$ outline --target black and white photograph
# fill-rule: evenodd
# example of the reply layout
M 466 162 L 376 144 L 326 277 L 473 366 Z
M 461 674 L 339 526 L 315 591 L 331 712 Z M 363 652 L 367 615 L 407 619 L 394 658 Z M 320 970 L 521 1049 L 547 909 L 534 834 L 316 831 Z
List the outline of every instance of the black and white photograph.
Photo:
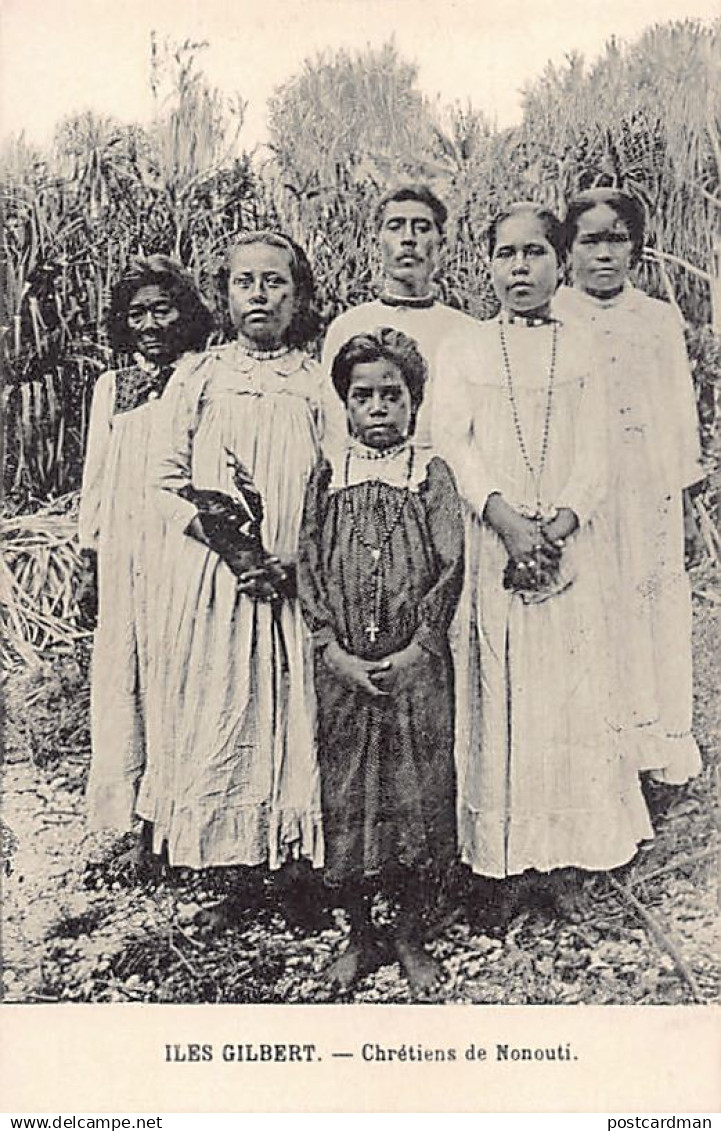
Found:
M 706 1020 L 719 1001 L 718 774 L 720 738 L 721 20 L 714 0 L 481 5 L 474 0 L 3 0 L 1 181 L 3 194 L 2 995 L 8 1026 L 128 1016 L 159 1031 L 168 1006 L 197 1007 L 191 1044 L 165 1024 L 161 1058 L 167 1071 L 186 1062 L 263 1058 L 249 1022 L 235 1038 L 219 1006 L 281 1007 L 307 1027 L 330 1007 L 348 1035 L 363 1016 L 373 1034 L 335 1048 L 289 1043 L 279 1059 L 550 1062 L 557 1079 L 579 1051 L 569 1036 L 504 1043 L 484 1019 L 487 1047 L 434 1045 L 432 1018 L 543 1017 L 532 1007 L 632 1007 L 661 1036 L 668 1017 Z M 421 1037 L 383 1035 L 393 1016 L 425 1018 Z M 199 1019 L 224 1017 L 233 1045 L 203 1040 Z M 330 1095 L 323 1110 L 374 1110 Z

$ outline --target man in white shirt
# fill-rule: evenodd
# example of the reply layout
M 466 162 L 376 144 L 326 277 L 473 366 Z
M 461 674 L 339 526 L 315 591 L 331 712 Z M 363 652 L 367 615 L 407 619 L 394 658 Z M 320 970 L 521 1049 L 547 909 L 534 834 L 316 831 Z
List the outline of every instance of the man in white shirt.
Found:
M 441 342 L 467 325 L 478 324 L 471 317 L 436 300 L 432 288 L 432 281 L 437 269 L 447 216 L 446 206 L 425 184 L 406 184 L 387 193 L 381 198 L 375 215 L 383 269 L 383 288 L 378 298 L 349 309 L 337 317 L 329 326 L 323 350 L 325 431 L 324 448 L 329 451 L 346 441 L 345 409 L 331 384 L 330 372 L 333 359 L 343 344 L 356 334 L 370 332 L 385 326 L 401 331 L 415 340 L 428 366 L 429 380 L 416 422 L 415 439 L 420 446 L 432 445 L 432 391 L 434 382 L 443 377 L 436 372 L 436 358 Z

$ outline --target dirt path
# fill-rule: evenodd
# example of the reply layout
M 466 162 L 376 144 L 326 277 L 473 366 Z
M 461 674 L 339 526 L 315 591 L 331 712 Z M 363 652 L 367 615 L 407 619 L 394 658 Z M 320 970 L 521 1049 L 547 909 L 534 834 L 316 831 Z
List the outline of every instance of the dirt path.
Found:
M 309 936 L 287 926 L 272 889 L 261 909 L 243 925 L 213 933 L 197 924 L 197 911 L 217 900 L 219 891 L 205 880 L 189 877 L 126 888 L 108 883 L 101 868 L 87 884 L 86 861 L 103 855 L 104 846 L 84 836 L 82 791 L 88 750 L 80 749 L 40 768 L 19 742 L 11 743 L 4 774 L 3 833 L 10 852 L 4 878 L 3 977 L 5 1001 L 316 1002 L 329 1000 L 321 971 L 345 935 L 342 915 L 337 911 L 327 929 Z M 705 599 L 695 603 L 697 729 L 708 760 L 705 775 L 685 789 L 674 792 L 664 814 L 655 814 L 656 839 L 610 881 L 602 877 L 586 882 L 593 909 L 582 926 L 566 925 L 533 906 L 518 916 L 503 941 L 471 932 L 460 911 L 443 925 L 431 947 L 444 968 L 446 980 L 434 999 L 440 1002 L 673 1004 L 715 1000 L 719 976 L 714 846 L 717 842 L 713 763 L 718 757 L 721 726 L 715 646 L 719 604 Z M 387 966 L 365 979 L 351 1000 L 362 1002 L 408 1002 L 411 997 L 397 965 Z

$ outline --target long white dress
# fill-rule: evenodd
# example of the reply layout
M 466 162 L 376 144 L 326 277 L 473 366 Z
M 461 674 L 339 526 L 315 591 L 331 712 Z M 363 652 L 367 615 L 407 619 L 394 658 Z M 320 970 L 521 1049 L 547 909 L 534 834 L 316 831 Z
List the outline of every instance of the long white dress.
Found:
M 691 731 L 692 711 L 691 598 L 685 566 L 682 490 L 702 477 L 697 416 L 692 382 L 680 321 L 671 307 L 629 286 L 612 299 L 599 300 L 578 290 L 561 289 L 555 303 L 560 314 L 585 320 L 593 334 L 594 363 L 608 399 L 610 452 L 612 483 L 606 506 L 614 544 L 615 617 L 616 699 L 627 754 L 637 766 L 663 782 L 680 784 L 701 770 L 700 753 Z
M 109 829 L 124 832 L 134 828 L 137 791 L 146 760 L 146 722 L 150 640 L 156 600 L 154 588 L 158 578 L 154 568 L 162 547 L 162 521 L 148 493 L 148 465 L 151 430 L 160 410 L 163 382 L 141 363 L 124 370 L 107 372 L 98 378 L 93 396 L 83 477 L 79 519 L 79 546 L 98 552 L 99 614 L 94 640 L 91 679 L 91 731 L 92 755 L 86 793 L 87 821 L 90 830 Z
M 566 541 L 562 576 L 572 584 L 541 603 L 525 603 L 520 595 L 502 587 L 508 555 L 498 535 L 481 518 L 489 494 L 497 490 L 513 507 L 536 513 L 537 490 L 523 460 L 511 408 L 497 319 L 445 346 L 442 358 L 444 382 L 435 389 L 434 424 L 437 446 L 455 472 L 468 512 L 466 589 L 455 628 L 454 652 L 457 674 L 456 752 L 459 783 L 459 839 L 462 859 L 477 873 L 498 879 L 533 868 L 543 872 L 566 866 L 605 871 L 631 859 L 641 839 L 653 836 L 636 772 L 623 761 L 611 722 L 608 622 L 602 592 L 604 533 L 596 521 L 606 482 L 604 414 L 598 387 L 588 372 L 588 337 L 569 326 L 559 325 L 547 455 L 540 486 L 543 514 L 565 506 L 577 513 L 580 529 Z M 553 329 L 548 325 L 530 327 L 504 323 L 519 421 L 531 463 L 538 467 L 546 412 Z
M 233 344 L 208 351 L 201 359 L 179 367 L 166 391 L 151 475 L 168 528 L 163 558 L 162 627 L 149 736 L 148 768 L 141 786 L 138 811 L 153 824 L 156 851 L 166 842 L 171 864 L 192 867 L 268 864 L 277 868 L 287 857 L 307 857 L 316 867 L 323 863 L 323 844 L 318 770 L 315 754 L 310 642 L 296 598 L 271 605 L 238 593 L 236 577 L 215 552 L 186 533 L 196 509 L 178 493 L 187 485 L 234 494 L 227 449 L 248 469 L 264 501 L 262 536 L 266 550 L 288 560 L 296 557 L 305 486 L 318 457 L 319 378 L 317 365 L 298 350 L 273 359 L 256 360 Z

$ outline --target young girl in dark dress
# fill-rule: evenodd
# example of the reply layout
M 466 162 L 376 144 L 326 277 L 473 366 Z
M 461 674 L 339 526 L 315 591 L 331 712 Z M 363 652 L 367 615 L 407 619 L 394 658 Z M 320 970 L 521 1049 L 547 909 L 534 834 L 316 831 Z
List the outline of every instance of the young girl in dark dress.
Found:
M 345 447 L 319 463 L 308 485 L 300 538 L 298 584 L 303 614 L 314 636 L 319 758 L 326 851 L 325 878 L 349 912 L 351 931 L 348 947 L 326 973 L 341 991 L 383 963 L 385 954 L 370 922 L 370 901 L 377 890 L 393 897 L 397 906 L 393 929 L 394 950 L 415 992 L 427 991 L 438 978 L 437 966 L 423 947 L 421 909 L 428 881 L 448 870 L 456 856 L 455 779 L 453 756 L 453 674 L 447 632 L 459 598 L 463 576 L 463 523 L 454 481 L 447 464 L 409 440 L 423 394 L 426 366 L 413 341 L 388 327 L 349 339 L 331 365 L 333 385 L 346 406 L 350 437 Z

